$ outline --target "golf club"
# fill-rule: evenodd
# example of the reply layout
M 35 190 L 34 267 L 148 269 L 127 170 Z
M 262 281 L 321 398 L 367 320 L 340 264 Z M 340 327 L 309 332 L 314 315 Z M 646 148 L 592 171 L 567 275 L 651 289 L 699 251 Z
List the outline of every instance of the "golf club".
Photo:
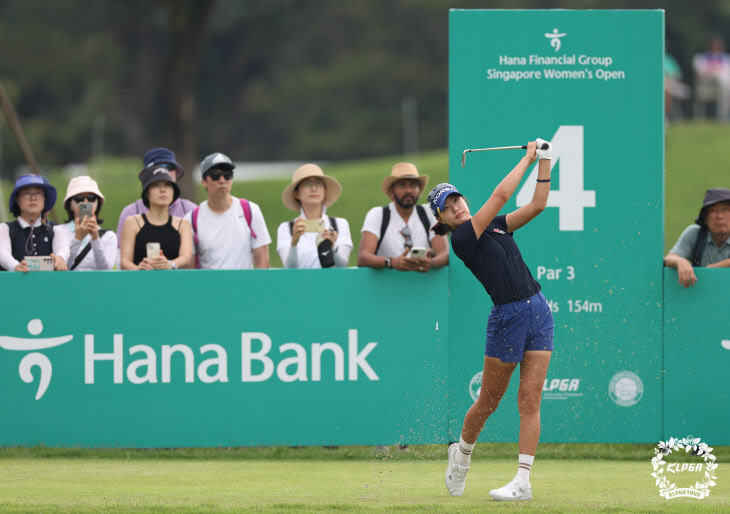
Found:
M 462 167 L 465 167 L 466 153 L 470 152 L 489 151 L 496 150 L 523 149 L 527 149 L 527 145 L 523 145 L 521 146 L 517 146 L 495 147 L 491 148 L 471 149 L 467 149 L 463 151 L 462 155 L 462 159 L 461 163 Z M 548 143 L 543 143 L 541 150 L 547 150 L 549 147 Z

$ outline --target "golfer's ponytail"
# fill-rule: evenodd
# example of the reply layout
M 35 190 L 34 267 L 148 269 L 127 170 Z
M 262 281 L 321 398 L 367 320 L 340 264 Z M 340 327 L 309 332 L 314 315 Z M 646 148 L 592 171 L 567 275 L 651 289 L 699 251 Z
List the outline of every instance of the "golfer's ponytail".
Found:
M 439 221 L 430 229 L 432 231 L 437 235 L 443 236 L 451 232 L 453 229 L 448 225 Z

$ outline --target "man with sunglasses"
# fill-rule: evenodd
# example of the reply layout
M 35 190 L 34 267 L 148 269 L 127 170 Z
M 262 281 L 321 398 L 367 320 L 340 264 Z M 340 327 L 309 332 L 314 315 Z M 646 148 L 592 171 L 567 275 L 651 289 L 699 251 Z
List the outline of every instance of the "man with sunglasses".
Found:
M 161 167 L 168 170 L 172 179 L 176 182 L 183 176 L 184 172 L 180 164 L 176 162 L 175 154 L 169 149 L 160 147 L 151 150 L 146 153 L 143 158 L 144 168 L 138 175 L 140 181 L 147 170 L 153 167 Z M 125 207 L 120 214 L 117 231 L 116 233 L 121 236 L 123 226 L 125 221 L 129 216 L 146 213 L 150 209 L 144 205 L 143 199 L 138 199 L 137 201 Z M 182 218 L 187 213 L 196 208 L 196 204 L 189 200 L 178 197 L 170 206 L 168 210 L 170 215 Z M 121 237 L 119 237 L 118 248 L 121 244 Z
M 214 153 L 208 156 L 201 162 L 202 184 L 207 192 L 207 200 L 185 216 L 193 228 L 197 267 L 204 269 L 240 269 L 269 268 L 269 246 L 271 239 L 260 206 L 245 199 L 240 199 L 231 195 L 234 165 L 230 158 L 221 153 Z
M 365 267 L 394 269 L 400 271 L 415 271 L 425 273 L 431 269 L 447 265 L 449 253 L 447 241 L 444 236 L 437 236 L 429 229 L 437 222 L 430 210 L 418 204 L 418 200 L 428 181 L 428 175 L 420 175 L 416 167 L 410 163 L 399 163 L 393 166 L 391 174 L 385 177 L 381 184 L 381 188 L 391 201 L 389 205 L 384 207 L 375 207 L 368 212 L 364 221 L 358 255 L 358 266 Z M 426 257 L 413 257 L 409 254 L 412 248 L 421 248 L 430 249 Z

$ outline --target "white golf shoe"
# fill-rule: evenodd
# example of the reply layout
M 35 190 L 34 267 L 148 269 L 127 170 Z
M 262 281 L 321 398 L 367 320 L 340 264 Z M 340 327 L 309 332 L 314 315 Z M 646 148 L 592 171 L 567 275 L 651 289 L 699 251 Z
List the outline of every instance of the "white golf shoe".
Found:
M 448 449 L 448 464 L 445 476 L 446 487 L 449 493 L 453 496 L 462 496 L 465 486 L 465 477 L 470 467 L 462 467 L 455 462 L 455 456 L 458 449 L 459 443 L 452 443 Z
M 512 481 L 502 488 L 491 490 L 489 494 L 493 499 L 500 501 L 509 501 L 532 500 L 532 490 L 530 485 L 515 477 Z

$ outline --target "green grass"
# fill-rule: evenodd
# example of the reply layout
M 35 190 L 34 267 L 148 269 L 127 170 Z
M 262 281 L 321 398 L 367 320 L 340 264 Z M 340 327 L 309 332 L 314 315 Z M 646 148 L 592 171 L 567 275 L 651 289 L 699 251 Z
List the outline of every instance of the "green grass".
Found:
M 245 448 L 172 448 L 150 449 L 124 449 L 120 448 L 98 449 L 73 447 L 69 448 L 15 447 L 0 448 L 0 460 L 11 459 L 70 459 L 74 458 L 100 460 L 256 460 L 322 460 L 326 461 L 345 460 L 355 461 L 359 460 L 370 461 L 373 457 L 372 446 L 344 446 L 334 450 L 317 447 L 267 447 Z M 540 443 L 539 456 L 545 459 L 645 461 L 653 456 L 654 445 L 650 444 Z M 444 458 L 446 445 L 414 445 L 408 452 L 392 451 L 381 458 L 393 461 L 440 461 Z M 514 443 L 479 443 L 476 450 L 481 459 L 500 460 L 509 460 L 518 454 L 518 445 Z M 720 462 L 730 461 L 730 446 L 715 446 L 712 452 Z M 680 454 L 677 460 L 684 459 L 689 463 L 695 459 Z
M 730 181 L 727 177 L 724 143 L 730 139 L 730 125 L 705 122 L 692 122 L 668 126 L 666 138 L 665 229 L 665 253 L 674 244 L 682 230 L 694 220 L 698 213 L 705 190 L 712 187 L 728 187 Z M 343 184 L 343 192 L 339 200 L 330 210 L 331 214 L 345 218 L 349 221 L 355 246 L 349 264 L 355 266 L 361 226 L 369 208 L 387 203 L 387 199 L 380 190 L 380 181 L 389 173 L 393 164 L 406 159 L 400 155 L 380 158 L 325 164 L 323 170 L 338 179 Z M 140 164 L 140 158 L 106 158 L 90 163 L 90 174 L 97 179 L 107 199 L 102 215 L 105 220 L 104 226 L 115 230 L 119 214 L 123 207 L 139 197 L 140 185 L 136 177 Z M 276 233 L 279 224 L 293 218 L 294 214 L 282 205 L 280 197 L 289 180 L 272 180 L 252 183 L 235 183 L 233 190 L 234 195 L 248 198 L 260 205 L 265 216 L 272 239 L 271 256 L 272 267 L 280 267 L 281 263 L 275 251 Z M 448 160 L 446 151 L 436 151 L 422 154 L 416 163 L 421 173 L 430 174 L 430 186 L 448 180 Z M 50 171 L 49 177 L 63 199 L 68 180 L 58 171 Z M 4 183 L 5 206 L 13 184 Z M 634 191 L 628 186 L 629 194 L 640 195 L 641 191 Z M 198 193 L 200 200 L 206 196 L 200 187 Z M 58 216 L 64 216 L 59 203 Z
M 723 483 L 721 475 L 709 498 L 703 500 L 685 499 L 663 500 L 655 488 L 649 461 L 550 460 L 538 456 L 531 477 L 534 501 L 515 504 L 494 502 L 488 496 L 489 490 L 503 485 L 513 477 L 516 470 L 515 460 L 490 460 L 476 454 L 468 476 L 465 496 L 458 498 L 448 496 L 443 481 L 445 459 L 410 461 L 372 459 L 368 461 L 234 460 L 153 460 L 33 459 L 13 458 L 0 460 L 0 480 L 2 484 L 0 508 L 3 512 L 60 511 L 89 512 L 198 512 L 251 510 L 268 512 L 361 511 L 389 511 L 480 512 L 490 509 L 546 512 L 717 512 L 730 509 L 730 481 Z

